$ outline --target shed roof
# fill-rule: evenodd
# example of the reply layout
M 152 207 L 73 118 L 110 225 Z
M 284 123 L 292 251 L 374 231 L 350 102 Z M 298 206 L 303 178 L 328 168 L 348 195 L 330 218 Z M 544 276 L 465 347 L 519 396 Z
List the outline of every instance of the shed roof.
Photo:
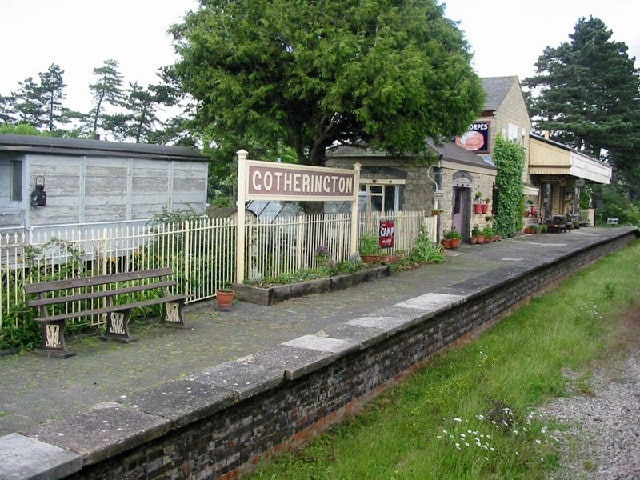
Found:
M 483 88 L 487 95 L 484 106 L 484 111 L 496 111 L 500 106 L 515 83 L 519 85 L 519 80 L 517 76 L 506 76 L 502 77 L 495 77 L 481 78 L 482 82 Z
M 211 160 L 193 148 L 135 143 L 111 142 L 95 140 L 75 139 L 15 134 L 0 134 L 0 152 L 35 153 L 46 153 L 54 155 L 131 157 L 162 160 L 193 161 L 207 162 Z

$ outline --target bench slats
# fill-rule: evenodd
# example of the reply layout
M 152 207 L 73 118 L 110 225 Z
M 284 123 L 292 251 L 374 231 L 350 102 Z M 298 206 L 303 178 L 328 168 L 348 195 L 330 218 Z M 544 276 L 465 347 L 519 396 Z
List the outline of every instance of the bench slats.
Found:
M 108 290 L 98 290 L 86 293 L 73 294 L 64 296 L 54 297 L 40 298 L 28 300 L 27 304 L 32 307 L 38 307 L 59 304 L 59 303 L 104 298 L 122 294 L 151 290 L 159 288 L 170 287 L 176 285 L 176 282 L 172 280 L 166 280 L 142 285 L 138 285 L 114 289 Z
M 34 320 L 40 323 L 45 323 L 73 318 L 102 314 L 111 312 L 129 310 L 134 308 L 154 305 L 164 303 L 184 300 L 187 297 L 183 295 L 167 295 L 169 296 L 160 297 L 121 305 L 98 308 L 65 313 L 43 317 L 37 317 Z
M 45 282 L 39 282 L 24 285 L 24 290 L 26 294 L 32 294 L 83 287 L 93 286 L 151 278 L 172 275 L 172 269 L 168 267 L 157 269 L 127 272 L 94 276 L 90 277 L 80 277 L 68 279 Z

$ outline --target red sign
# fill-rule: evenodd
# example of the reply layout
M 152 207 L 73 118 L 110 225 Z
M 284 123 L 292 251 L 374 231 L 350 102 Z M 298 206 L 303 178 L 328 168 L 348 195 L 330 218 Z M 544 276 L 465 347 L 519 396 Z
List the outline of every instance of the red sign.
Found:
M 390 248 L 394 246 L 395 225 L 394 221 L 380 221 L 379 232 L 379 243 L 380 247 L 385 248 Z

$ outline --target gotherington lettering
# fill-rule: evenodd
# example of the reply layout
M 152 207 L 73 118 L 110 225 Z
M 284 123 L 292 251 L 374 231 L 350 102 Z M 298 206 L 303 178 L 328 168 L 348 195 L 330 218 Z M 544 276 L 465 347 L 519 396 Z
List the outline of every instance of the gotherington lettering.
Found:
M 263 168 L 255 168 L 251 170 L 250 181 L 250 191 L 255 193 L 268 194 L 276 193 L 283 194 L 333 195 L 353 195 L 354 187 L 354 178 L 350 175 L 341 175 L 333 173 L 317 173 L 291 172 L 284 170 L 274 170 Z

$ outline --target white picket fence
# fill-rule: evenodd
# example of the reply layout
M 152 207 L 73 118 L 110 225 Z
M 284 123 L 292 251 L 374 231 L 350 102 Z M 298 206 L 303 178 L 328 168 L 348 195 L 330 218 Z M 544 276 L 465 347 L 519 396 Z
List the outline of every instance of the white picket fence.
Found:
M 23 286 L 25 282 L 34 282 L 53 278 L 60 279 L 171 266 L 178 284 L 174 292 L 186 295 L 190 303 L 214 297 L 218 286 L 235 281 L 237 225 L 234 219 L 202 219 L 175 224 L 112 224 L 107 227 L 79 225 L 0 235 L 0 272 L 2 280 L 0 291 L 0 329 L 4 326 L 7 318 L 13 318 L 12 311 L 24 301 Z M 289 273 L 317 266 L 315 252 L 319 246 L 326 247 L 335 261 L 349 260 L 350 217 L 344 214 L 324 214 L 315 216 L 304 215 L 265 221 L 256 221 L 246 226 L 246 280 Z M 395 224 L 395 242 L 394 251 L 411 249 L 421 227 L 425 227 L 434 242 L 436 237 L 436 217 L 427 217 L 424 212 L 389 212 L 359 217 L 359 231 L 377 232 L 380 220 L 393 220 Z

